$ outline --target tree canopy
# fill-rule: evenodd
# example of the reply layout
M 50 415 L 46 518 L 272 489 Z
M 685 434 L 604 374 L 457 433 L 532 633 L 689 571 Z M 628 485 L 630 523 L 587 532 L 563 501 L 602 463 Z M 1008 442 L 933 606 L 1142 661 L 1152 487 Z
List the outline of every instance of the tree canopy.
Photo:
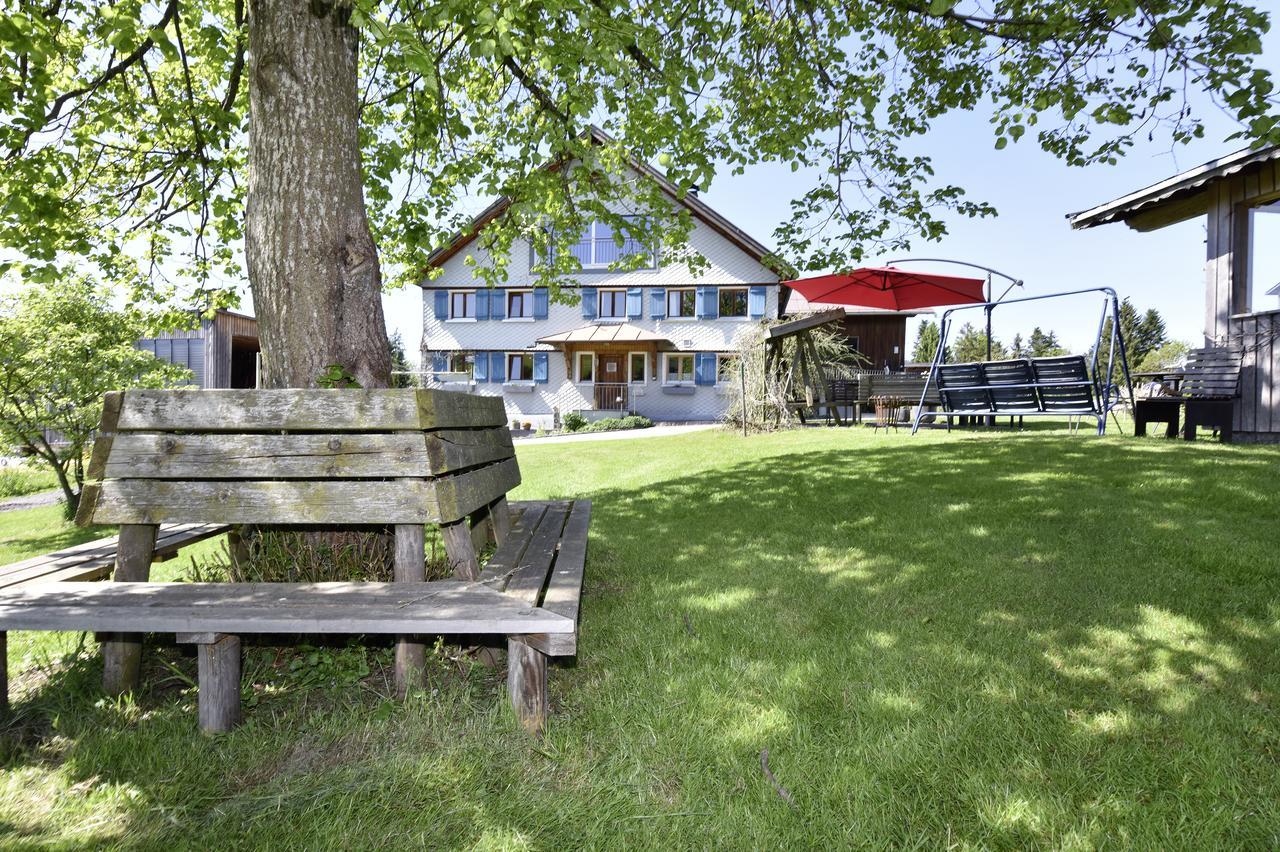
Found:
M 943 235 L 945 215 L 988 216 L 993 208 L 964 194 L 962 175 L 941 175 L 911 144 L 948 111 L 983 110 L 990 114 L 996 148 L 1027 138 L 1073 166 L 1115 161 L 1139 138 L 1161 134 L 1178 144 L 1204 133 L 1196 105 L 1211 98 L 1234 115 L 1245 143 L 1280 142 L 1272 78 L 1258 63 L 1269 17 L 1251 2 L 1163 0 L 892 0 L 762 4 L 748 0 L 516 0 L 495 5 L 461 0 L 358 0 L 353 4 L 311 3 L 313 14 L 335 15 L 358 31 L 359 116 L 366 195 L 376 245 L 402 281 L 419 278 L 427 253 L 465 223 L 459 203 L 467 194 L 510 196 L 512 204 L 482 235 L 481 277 L 499 279 L 513 239 L 532 238 L 549 258 L 541 275 L 552 285 L 577 267 L 567 247 L 590 219 L 605 219 L 621 234 L 677 249 L 692 223 L 654 186 L 628 178 L 627 157 L 660 164 L 682 193 L 758 162 L 779 162 L 813 177 L 792 199 L 792 215 L 774 234 L 781 259 L 801 269 L 843 268 L 868 254 Z M 248 89 L 263 83 L 248 69 L 246 43 L 254 19 L 242 0 L 17 0 L 0 19 L 0 142 L 5 155 L 0 242 L 34 280 L 53 280 L 68 256 L 163 298 L 219 302 L 221 288 L 240 280 L 246 182 Z M 592 121 L 617 141 L 597 147 L 580 133 Z M 308 57 L 290 57 L 284 66 L 305 75 Z M 540 168 L 547 163 L 583 162 L 588 168 Z

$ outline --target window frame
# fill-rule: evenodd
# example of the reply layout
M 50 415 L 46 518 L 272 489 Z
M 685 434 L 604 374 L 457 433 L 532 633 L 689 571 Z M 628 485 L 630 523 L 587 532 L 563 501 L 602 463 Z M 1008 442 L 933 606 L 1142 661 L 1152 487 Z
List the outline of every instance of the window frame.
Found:
M 718 318 L 727 319 L 748 319 L 750 314 L 749 297 L 749 287 L 719 287 L 717 295 Z M 725 313 L 725 296 L 736 293 L 741 294 L 742 314 Z
M 465 373 L 469 379 L 474 379 L 475 352 L 468 350 L 452 350 L 446 354 L 446 373 Z M 457 369 L 460 362 L 462 369 Z
M 597 288 L 597 304 L 596 319 L 608 321 L 626 321 L 628 317 L 626 301 L 627 288 Z M 606 294 L 609 296 L 614 308 L 620 308 L 620 313 L 605 314 L 603 307 Z
M 471 321 L 476 321 L 477 293 L 476 289 L 449 289 L 449 312 L 448 321 L 454 322 Z M 471 312 L 460 315 L 455 315 L 455 300 L 458 296 L 462 298 L 464 310 L 469 307 Z
M 641 351 L 628 351 L 627 370 L 627 385 L 640 385 L 647 384 L 649 371 L 648 366 L 648 354 Z M 634 359 L 638 357 L 641 359 L 642 370 L 641 371 L 642 376 L 638 381 L 634 376 Z
M 585 352 L 580 351 L 574 354 L 574 381 L 578 384 L 595 384 L 596 366 L 597 359 L 595 351 Z M 584 356 L 589 360 L 591 365 L 589 378 L 584 379 L 582 376 L 582 365 Z
M 527 351 L 510 351 L 505 353 L 506 361 L 506 373 L 503 384 L 534 384 L 534 353 Z M 520 359 L 520 365 L 524 367 L 524 359 L 528 359 L 528 377 L 514 378 L 512 368 L 516 358 Z
M 676 287 L 667 289 L 665 306 L 666 310 L 666 318 L 678 320 L 691 320 L 697 318 L 697 288 Z M 675 313 L 671 312 L 673 294 L 679 296 L 678 305 L 682 303 L 685 295 L 690 296 L 689 313 Z
M 696 362 L 695 353 L 676 352 L 674 353 L 664 353 L 664 358 L 662 376 L 662 384 L 668 386 L 693 386 L 696 378 Z M 679 378 L 674 380 L 670 378 L 670 364 L 673 359 L 682 360 L 687 359 L 689 366 L 688 379 Z
M 579 235 L 577 246 L 588 245 L 589 258 L 585 259 L 579 256 L 577 258 L 583 270 L 607 270 L 609 266 L 619 261 L 627 254 L 627 242 L 635 242 L 638 246 L 638 240 L 628 237 L 624 238 L 624 245 L 618 248 L 612 239 L 617 230 L 610 227 L 610 233 L 606 238 L 598 235 L 599 226 L 608 224 L 599 219 L 594 219 L 588 225 L 585 232 Z M 597 246 L 602 241 L 606 241 L 617 249 L 620 256 L 614 260 L 601 261 L 597 259 Z M 648 268 L 657 268 L 657 253 L 655 247 L 648 247 L 647 252 L 649 259 Z M 642 217 L 638 214 L 629 214 L 620 217 L 625 220 L 638 219 Z M 642 253 L 636 250 L 635 254 Z
M 529 288 L 513 288 L 505 291 L 505 321 L 514 321 L 519 322 L 534 320 L 533 297 L 533 290 Z M 513 314 L 512 309 L 513 301 L 519 297 L 522 310 L 520 314 Z
M 723 371 L 726 363 L 736 356 L 730 353 L 715 353 L 716 361 L 716 386 L 727 386 L 732 383 L 734 377 L 730 376 L 726 378 Z

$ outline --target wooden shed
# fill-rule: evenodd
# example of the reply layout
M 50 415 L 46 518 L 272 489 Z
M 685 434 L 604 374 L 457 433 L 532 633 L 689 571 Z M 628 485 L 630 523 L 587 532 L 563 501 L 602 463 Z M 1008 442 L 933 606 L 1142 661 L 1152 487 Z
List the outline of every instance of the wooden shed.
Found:
M 164 333 L 155 337 L 139 340 L 137 346 L 166 361 L 188 367 L 194 375 L 193 384 L 205 389 L 220 388 L 252 389 L 258 386 L 258 359 L 260 351 L 257 318 L 225 310 L 219 310 L 213 319 L 202 320 L 198 328 Z
M 1276 250 L 1275 241 L 1259 236 L 1260 227 L 1280 226 L 1280 145 L 1236 152 L 1093 208 L 1069 215 L 1072 228 L 1083 229 L 1120 220 L 1143 233 L 1202 216 L 1206 224 L 1205 307 L 1204 344 L 1238 347 L 1244 351 L 1240 401 L 1235 410 L 1235 440 L 1280 443 L 1280 348 L 1275 341 L 1280 329 L 1280 305 L 1261 297 L 1274 282 L 1257 275 L 1260 250 Z
M 932 314 L 931 310 L 895 311 L 806 301 L 800 293 L 789 289 L 784 316 L 791 318 L 800 318 L 841 308 L 845 312 L 840 329 L 850 348 L 866 358 L 871 369 L 880 370 L 902 371 L 906 364 L 906 319 L 921 314 Z

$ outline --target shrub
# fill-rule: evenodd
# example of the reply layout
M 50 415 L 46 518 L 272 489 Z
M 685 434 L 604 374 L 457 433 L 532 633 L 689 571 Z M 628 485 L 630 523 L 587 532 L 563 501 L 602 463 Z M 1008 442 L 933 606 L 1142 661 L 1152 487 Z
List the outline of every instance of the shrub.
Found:
M 600 432 L 644 428 L 648 428 L 654 425 L 650 419 L 637 415 L 630 415 L 623 418 L 606 418 L 595 422 L 586 427 L 584 431 L 591 432 Z
M 0 466 L 0 498 L 21 496 L 58 487 L 58 482 L 52 471 L 36 469 L 26 465 Z
M 583 415 L 577 412 L 570 411 L 563 416 L 562 423 L 564 430 L 570 432 L 577 432 L 587 427 L 588 422 Z

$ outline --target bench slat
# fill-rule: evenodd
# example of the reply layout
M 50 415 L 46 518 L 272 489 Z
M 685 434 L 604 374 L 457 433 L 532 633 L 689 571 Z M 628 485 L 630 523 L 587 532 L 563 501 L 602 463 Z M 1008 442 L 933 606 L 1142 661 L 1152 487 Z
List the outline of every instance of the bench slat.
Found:
M 434 485 L 437 504 L 437 522 L 450 523 L 460 520 L 506 494 L 518 486 L 521 481 L 518 464 L 516 458 L 512 457 L 498 463 L 464 472 L 457 475 L 429 481 Z
M 88 542 L 56 552 L 0 567 L 0 589 L 31 583 L 100 578 L 110 574 L 116 558 L 117 537 L 109 537 Z M 156 556 L 176 553 L 181 547 L 225 533 L 229 527 L 219 524 L 181 524 L 162 527 L 157 537 Z
M 517 568 L 534 532 L 546 509 L 545 505 L 537 504 L 522 504 L 520 513 L 503 543 L 499 545 L 479 576 L 478 581 L 498 590 L 503 590 Z
M 578 622 L 585 568 L 591 508 L 590 500 L 575 501 L 564 528 L 557 557 L 541 602 L 542 608 Z M 521 637 L 527 644 L 550 655 L 571 656 L 577 653 L 577 630 L 572 633 Z
M 562 503 L 548 506 L 514 574 L 504 590 L 506 594 L 531 604 L 536 604 L 549 574 L 568 513 L 569 505 Z
M 160 432 L 119 433 L 115 436 L 101 478 L 210 479 L 292 479 L 421 477 L 436 476 L 513 457 L 514 450 L 509 431 L 500 427 L 480 430 L 444 430 L 432 433 L 412 432 L 353 434 L 331 433 L 277 434 L 171 434 Z
M 134 389 L 124 392 L 117 425 L 119 431 L 269 432 L 276 431 L 384 431 L 495 427 L 507 422 L 501 397 L 436 390 L 395 389 L 167 390 Z
M 571 619 L 527 605 L 477 584 L 452 581 L 426 583 L 327 583 L 305 584 L 263 583 L 98 583 L 69 582 L 0 593 L 0 630 L 82 630 L 98 632 L 147 632 L 255 634 L 383 634 L 566 633 L 576 629 Z

